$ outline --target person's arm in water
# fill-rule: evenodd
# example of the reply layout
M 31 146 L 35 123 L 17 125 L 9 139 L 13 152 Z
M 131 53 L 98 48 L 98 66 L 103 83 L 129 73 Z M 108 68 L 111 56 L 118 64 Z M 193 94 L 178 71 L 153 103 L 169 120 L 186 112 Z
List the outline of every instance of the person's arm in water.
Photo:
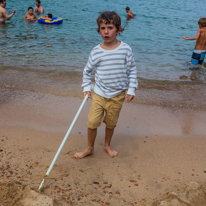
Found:
M 34 20 L 37 20 L 37 18 L 35 14 L 33 14 L 34 16 Z
M 182 36 L 180 37 L 186 40 L 197 40 L 199 38 L 200 34 L 200 29 L 198 29 L 197 35 L 195 37 L 187 38 L 184 36 Z
M 52 19 L 46 16 L 42 16 L 39 18 L 52 21 Z
M 47 19 L 47 16 L 42 16 L 39 18 L 43 19 Z
M 26 13 L 24 17 L 23 18 L 23 19 L 27 19 L 28 14 Z
M 12 14 L 8 15 L 5 9 L 3 12 L 3 14 L 6 19 L 10 19 L 16 12 L 16 10 L 13 10 Z
M 44 9 L 41 5 L 40 12 L 40 13 L 44 13 Z
M 52 19 L 48 17 L 47 17 L 43 19 L 47 20 L 52 21 Z

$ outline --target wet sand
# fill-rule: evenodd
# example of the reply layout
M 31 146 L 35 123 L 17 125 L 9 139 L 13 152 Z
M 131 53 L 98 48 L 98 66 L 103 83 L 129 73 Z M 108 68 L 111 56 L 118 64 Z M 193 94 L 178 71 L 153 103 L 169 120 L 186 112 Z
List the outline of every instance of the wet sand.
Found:
M 75 125 L 49 177 L 42 193 L 62 202 L 63 205 L 132 205 L 149 206 L 168 192 L 184 186 L 191 181 L 195 181 L 201 184 L 205 184 L 206 170 L 205 165 L 206 125 L 204 85 L 196 84 L 170 84 L 159 83 L 147 84 L 142 80 L 135 101 L 130 104 L 124 103 L 117 127 L 115 131 L 111 147 L 118 151 L 118 156 L 111 159 L 103 149 L 104 137 L 104 124 L 99 128 L 95 146 L 94 154 L 78 161 L 72 157 L 76 152 L 84 149 L 87 143 L 86 126 L 87 116 L 91 101 L 88 100 Z M 6 70 L 1 75 L 0 94 L 0 180 L 15 180 L 27 185 L 36 190 L 39 186 L 69 127 L 82 101 L 81 90 L 77 86 L 81 79 L 74 77 L 67 83 L 67 78 L 53 79 L 34 73 L 30 74 L 15 70 Z

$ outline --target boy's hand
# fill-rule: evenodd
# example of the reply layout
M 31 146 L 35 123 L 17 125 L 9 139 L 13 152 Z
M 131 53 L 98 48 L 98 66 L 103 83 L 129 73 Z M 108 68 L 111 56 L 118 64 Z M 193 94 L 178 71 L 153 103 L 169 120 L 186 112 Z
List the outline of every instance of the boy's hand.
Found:
M 87 91 L 83 93 L 84 99 L 88 93 L 88 98 L 92 97 L 91 96 L 91 92 L 89 91 Z
M 181 36 L 181 38 L 182 38 L 186 40 L 188 39 L 184 36 Z
M 126 100 L 128 103 L 133 100 L 134 96 L 132 95 L 127 94 L 126 99 Z

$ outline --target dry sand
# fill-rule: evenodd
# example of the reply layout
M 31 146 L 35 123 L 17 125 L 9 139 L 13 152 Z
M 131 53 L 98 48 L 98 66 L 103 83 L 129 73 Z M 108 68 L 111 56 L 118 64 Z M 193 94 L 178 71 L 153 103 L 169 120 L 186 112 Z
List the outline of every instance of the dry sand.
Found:
M 184 90 L 166 90 L 159 88 L 148 89 L 142 86 L 136 96 L 140 98 L 130 104 L 124 104 L 111 146 L 119 152 L 117 158 L 110 158 L 103 149 L 104 137 L 104 124 L 99 128 L 95 146 L 94 154 L 78 161 L 72 157 L 76 152 L 84 149 L 87 143 L 86 122 L 90 103 L 90 99 L 86 104 L 69 137 L 47 181 L 43 192 L 39 193 L 37 190 L 69 127 L 82 101 L 80 97 L 58 96 L 51 93 L 1 87 L 0 92 L 0 186 L 0 206 L 67 205 L 116 205 L 161 206 L 190 205 L 201 206 L 206 205 L 205 192 L 205 184 L 206 170 L 205 163 L 206 155 L 205 150 L 206 140 L 205 136 L 206 130 L 206 119 L 205 102 L 189 99 L 177 98 Z M 194 193 L 203 199 L 199 202 L 190 198 Z M 152 95 L 160 98 L 152 103 Z M 197 95 L 204 96 L 199 94 L 197 89 L 197 93 L 193 91 L 193 97 Z M 177 100 L 173 98 L 175 93 Z

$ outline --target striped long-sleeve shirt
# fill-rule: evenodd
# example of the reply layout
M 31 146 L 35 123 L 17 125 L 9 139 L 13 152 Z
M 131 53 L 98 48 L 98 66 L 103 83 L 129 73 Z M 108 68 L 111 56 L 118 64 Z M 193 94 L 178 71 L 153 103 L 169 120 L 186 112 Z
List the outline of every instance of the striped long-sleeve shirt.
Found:
M 91 82 L 93 78 L 95 72 L 95 84 L 94 91 L 99 95 L 107 98 L 111 98 L 116 96 L 122 92 L 123 90 L 128 89 L 127 94 L 135 96 L 135 91 L 138 85 L 137 78 L 137 72 L 132 51 L 132 50 L 126 43 L 122 42 L 116 49 L 112 50 L 106 50 L 100 47 L 100 44 L 93 48 L 91 52 L 87 63 L 84 69 L 83 74 L 83 82 L 82 84 L 83 92 L 91 90 Z

